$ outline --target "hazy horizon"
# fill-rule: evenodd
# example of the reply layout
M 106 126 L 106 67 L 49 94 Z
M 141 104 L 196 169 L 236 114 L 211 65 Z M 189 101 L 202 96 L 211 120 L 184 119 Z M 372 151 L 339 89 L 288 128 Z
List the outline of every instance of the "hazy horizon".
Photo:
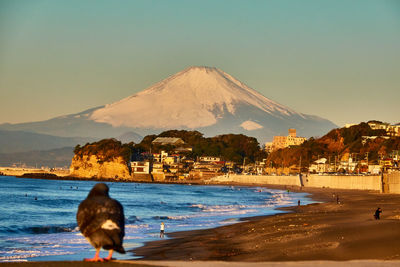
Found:
M 216 67 L 233 76 L 265 96 L 298 112 L 318 116 L 330 120 L 339 126 L 371 120 L 379 120 L 391 123 L 398 123 L 400 91 L 400 3 L 396 1 L 252 1 L 91 1 L 14 1 L 2 0 L 0 4 L 0 106 L 0 123 L 18 123 L 44 120 L 63 115 L 72 114 L 114 102 L 143 90 L 160 81 L 190 66 L 205 66 Z

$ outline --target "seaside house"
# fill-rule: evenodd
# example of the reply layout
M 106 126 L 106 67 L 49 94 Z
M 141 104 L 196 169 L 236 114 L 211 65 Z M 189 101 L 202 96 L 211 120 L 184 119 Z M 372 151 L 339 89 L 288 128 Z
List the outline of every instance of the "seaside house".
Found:
M 264 160 L 260 162 L 261 161 L 256 161 L 255 166 L 255 170 L 257 175 L 263 175 L 267 172 L 265 171 L 266 169 L 266 159 L 262 159 Z
M 321 158 L 317 160 L 312 164 L 311 164 L 309 168 L 309 172 L 314 173 L 322 173 L 326 172 L 328 168 L 327 163 L 326 165 L 327 159 L 325 158 Z
M 204 162 L 220 162 L 221 160 L 221 158 L 220 157 L 208 156 L 203 156 L 199 158 L 199 161 Z
M 176 164 L 180 162 L 181 158 L 179 155 L 175 154 L 176 155 L 170 155 L 163 158 L 162 161 L 163 163 L 169 165 Z
M 157 173 L 163 173 L 164 171 L 164 166 L 163 168 L 164 164 L 163 163 L 155 162 L 153 162 L 153 165 L 151 171 L 152 174 Z
M 348 173 L 354 172 L 356 169 L 357 164 L 358 166 L 358 162 L 354 161 L 355 160 L 351 157 L 347 157 L 349 158 L 346 160 L 341 160 L 339 166 L 339 170 L 341 169 L 346 171 Z
M 220 161 L 218 162 L 198 162 L 194 163 L 193 168 L 189 173 L 189 178 L 194 179 L 208 179 L 217 176 L 223 172 L 220 170 L 224 167 L 225 163 Z
M 156 181 L 163 181 L 165 180 L 164 169 L 164 164 L 159 162 L 153 162 L 152 171 L 151 169 L 151 174 L 155 182 Z
M 131 172 L 134 174 L 150 174 L 150 167 L 151 169 L 150 162 L 148 161 L 132 161 L 130 162 Z
M 369 125 L 371 129 L 376 130 L 385 130 L 389 136 L 400 136 L 400 124 L 391 125 L 390 123 L 386 123 L 378 121 L 372 121 L 368 122 L 368 126 Z

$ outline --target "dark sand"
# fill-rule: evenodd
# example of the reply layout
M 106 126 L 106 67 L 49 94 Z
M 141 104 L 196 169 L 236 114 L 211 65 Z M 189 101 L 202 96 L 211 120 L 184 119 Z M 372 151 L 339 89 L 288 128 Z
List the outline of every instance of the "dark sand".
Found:
M 0 263 L 1 266 L 8 267 L 15 267 L 19 266 L 30 267 L 71 267 L 75 266 L 84 267 L 97 267 L 101 266 L 108 267 L 118 267 L 127 266 L 142 267 L 146 267 L 150 266 L 154 267 L 156 265 L 150 265 L 138 263 L 131 263 L 115 261 L 107 262 L 95 262 L 73 261 L 64 261 L 66 262 L 59 261 L 55 261 L 53 262 L 12 262 Z M 162 265 L 157 265 L 160 266 Z
M 326 202 L 306 206 L 285 208 L 292 213 L 263 217 L 250 218 L 245 222 L 213 229 L 172 233 L 168 234 L 172 239 L 149 242 L 143 247 L 135 249 L 134 253 L 146 260 L 177 260 L 190 261 L 195 260 L 264 262 L 269 261 L 287 261 L 332 260 L 337 261 L 365 259 L 388 260 L 400 260 L 400 195 L 388 194 L 382 194 L 374 192 L 350 190 L 314 189 L 307 188 L 302 190 L 311 193 L 314 200 Z M 375 220 L 373 214 L 378 206 L 382 208 L 381 220 Z M 334 193 L 339 195 L 340 204 L 336 204 L 336 197 L 332 197 Z

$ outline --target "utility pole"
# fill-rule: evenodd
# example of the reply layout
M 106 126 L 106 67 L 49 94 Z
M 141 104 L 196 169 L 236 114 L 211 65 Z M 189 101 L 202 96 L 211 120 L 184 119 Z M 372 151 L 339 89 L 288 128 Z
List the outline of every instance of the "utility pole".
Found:
M 336 161 L 336 157 L 338 156 L 334 155 L 335 159 L 335 166 L 334 164 L 335 168 L 334 166 L 335 172 L 337 172 Z
M 349 167 L 351 155 L 351 152 L 350 154 L 347 161 L 347 174 L 349 171 Z
M 329 168 L 328 166 L 328 171 L 332 170 L 331 169 L 331 158 L 329 153 L 328 156 L 328 164 Z
M 300 155 L 299 169 L 299 173 L 301 174 L 301 161 L 302 159 Z

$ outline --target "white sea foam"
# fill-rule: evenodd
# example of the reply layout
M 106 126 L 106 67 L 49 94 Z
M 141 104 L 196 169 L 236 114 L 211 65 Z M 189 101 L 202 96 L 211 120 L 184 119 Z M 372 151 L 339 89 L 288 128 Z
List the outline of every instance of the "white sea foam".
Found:
M 132 224 L 128 224 L 130 225 L 125 225 L 125 228 L 132 229 L 138 229 L 149 228 L 149 225 L 147 224 L 142 224 L 138 225 Z

